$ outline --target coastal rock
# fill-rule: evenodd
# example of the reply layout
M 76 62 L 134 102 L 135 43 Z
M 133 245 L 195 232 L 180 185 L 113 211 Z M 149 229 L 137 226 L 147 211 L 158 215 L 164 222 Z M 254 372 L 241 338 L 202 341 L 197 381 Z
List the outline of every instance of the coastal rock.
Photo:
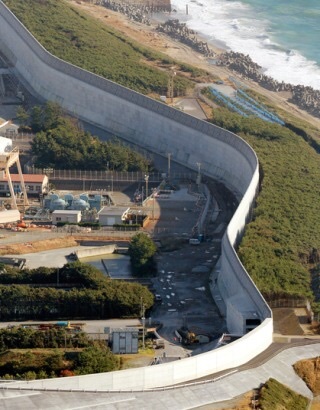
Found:
M 145 2 L 141 2 L 141 4 L 121 3 L 116 1 L 106 0 L 97 0 L 95 4 L 103 6 L 109 9 L 120 13 L 126 15 L 129 19 L 143 24 L 150 25 L 150 18 L 153 13 L 162 12 L 166 12 L 171 11 L 171 7 L 170 2 L 160 1 L 156 1 L 145 4 Z
M 180 23 L 179 19 L 172 19 L 158 25 L 156 29 L 158 31 L 164 33 L 172 38 L 176 39 L 178 41 L 187 45 L 199 53 L 203 54 L 207 57 L 214 57 L 215 53 L 210 49 L 207 43 L 198 39 L 194 30 L 189 29 L 185 23 Z
M 220 54 L 217 58 L 217 65 L 225 66 L 239 74 L 244 78 L 255 81 L 261 86 L 271 91 L 277 92 L 286 91 L 291 91 L 292 97 L 288 100 L 291 102 L 312 115 L 320 118 L 320 90 L 314 90 L 311 86 L 295 85 L 287 83 L 279 82 L 271 77 L 265 75 L 262 71 L 262 67 L 252 61 L 250 57 L 241 53 L 231 51 Z

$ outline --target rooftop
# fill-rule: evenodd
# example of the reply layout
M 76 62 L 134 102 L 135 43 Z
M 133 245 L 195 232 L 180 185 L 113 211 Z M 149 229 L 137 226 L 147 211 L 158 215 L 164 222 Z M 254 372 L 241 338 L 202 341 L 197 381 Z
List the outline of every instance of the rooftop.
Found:
M 42 174 L 23 174 L 23 179 L 25 183 L 43 183 L 43 182 L 47 176 Z M 12 182 L 20 182 L 20 175 L 18 174 L 10 174 Z M 7 182 L 8 180 L 7 176 L 3 176 L 5 177 L 0 177 L 0 182 Z

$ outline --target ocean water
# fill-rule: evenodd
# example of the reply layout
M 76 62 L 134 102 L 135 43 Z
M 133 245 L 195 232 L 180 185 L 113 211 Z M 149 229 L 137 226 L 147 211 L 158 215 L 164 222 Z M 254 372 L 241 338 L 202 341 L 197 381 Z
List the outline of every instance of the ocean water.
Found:
M 207 41 L 227 49 L 247 54 L 263 68 L 265 74 L 278 80 L 297 85 L 302 84 L 320 90 L 320 0 L 246 0 L 239 1 L 227 0 L 172 0 L 172 7 L 178 11 L 176 17 L 173 13 L 170 18 L 177 18 L 181 21 L 185 21 L 189 27 L 206 37 Z M 188 5 L 188 15 L 186 15 L 186 5 Z

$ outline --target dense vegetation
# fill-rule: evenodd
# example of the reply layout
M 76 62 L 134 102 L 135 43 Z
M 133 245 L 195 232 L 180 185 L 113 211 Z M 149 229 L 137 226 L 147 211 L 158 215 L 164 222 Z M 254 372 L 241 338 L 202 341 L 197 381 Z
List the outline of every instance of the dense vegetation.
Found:
M 30 127 L 32 131 L 36 134 L 31 144 L 31 154 L 33 155 L 35 166 L 39 168 L 74 169 L 96 170 L 137 171 L 139 170 L 146 171 L 151 168 L 148 160 L 140 154 L 122 143 L 117 138 L 107 142 L 103 142 L 84 131 L 76 120 L 65 115 L 58 104 L 52 102 L 48 102 L 43 106 L 34 106 L 29 114 L 22 108 L 18 109 L 17 116 L 21 127 L 25 128 Z
M 166 94 L 170 68 L 175 64 L 173 60 L 161 54 L 146 48 L 131 40 L 122 34 L 73 7 L 62 0 L 48 0 L 44 1 L 28 0 L 5 0 L 4 2 L 16 15 L 48 51 L 57 56 L 80 67 L 139 92 L 146 94 L 154 92 L 161 95 Z M 176 75 L 174 87 L 182 96 L 191 84 L 186 75 L 204 74 L 200 71 L 187 65 L 180 64 L 175 66 Z
M 153 305 L 153 296 L 146 287 L 137 284 L 114 280 L 106 277 L 97 269 L 89 265 L 77 262 L 66 265 L 59 270 L 52 268 L 39 268 L 33 271 L 10 271 L 6 274 L 0 275 L 0 302 L 0 320 L 22 320 L 67 318 L 68 319 L 77 318 L 98 319 L 131 316 L 139 316 L 142 298 L 147 309 Z M 58 280 L 60 284 L 68 285 L 65 290 L 55 287 Z M 52 287 L 44 287 L 50 284 Z M 4 285 L 8 283 L 12 286 Z
M 270 298 L 282 295 L 299 295 L 310 296 L 310 269 L 316 266 L 319 261 L 320 238 L 319 234 L 320 226 L 318 215 L 318 200 L 320 192 L 320 187 L 318 183 L 320 161 L 317 153 L 299 136 L 287 128 L 257 119 L 244 118 L 223 108 L 214 110 L 214 123 L 236 133 L 244 138 L 254 149 L 257 153 L 260 161 L 261 173 L 261 190 L 257 200 L 252 222 L 247 225 L 245 235 L 239 247 L 239 255 L 246 268 L 261 291 Z
M 0 329 L 0 352 L 2 353 L 9 349 L 17 349 L 40 348 L 52 349 L 59 348 L 85 348 L 93 345 L 92 340 L 84 332 L 69 333 L 65 327 L 54 328 L 50 328 L 43 330 L 37 330 L 31 327 L 13 326 L 6 328 Z
M 115 370 L 119 369 L 119 359 L 111 353 L 110 349 L 105 344 L 94 341 L 82 332 L 77 333 L 71 332 L 66 328 L 54 328 L 43 330 L 38 330 L 28 327 L 28 328 L 17 326 L 0 330 L 0 377 L 7 379 L 38 379 L 50 377 L 68 376 L 80 374 L 85 374 L 96 373 Z
M 296 393 L 287 387 L 283 385 L 276 380 L 271 378 L 267 382 L 260 390 L 259 407 L 262 410 L 288 409 L 293 410 L 302 410 L 307 409 L 309 402 L 307 398 L 300 395 Z
M 156 270 L 156 266 L 154 257 L 157 249 L 152 239 L 149 238 L 146 234 L 142 233 L 137 233 L 131 240 L 129 247 L 128 252 L 130 256 L 132 271 L 135 276 L 148 276 L 153 274 Z

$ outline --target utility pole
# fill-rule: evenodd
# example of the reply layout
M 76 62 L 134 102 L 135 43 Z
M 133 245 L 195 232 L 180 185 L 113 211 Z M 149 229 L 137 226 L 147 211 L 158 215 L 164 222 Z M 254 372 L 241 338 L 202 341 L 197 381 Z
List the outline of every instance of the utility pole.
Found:
M 144 177 L 146 185 L 146 190 L 145 194 L 147 200 L 148 197 L 148 184 L 149 176 L 147 173 Z
M 198 162 L 196 164 L 198 168 L 197 183 L 198 187 L 200 185 L 201 181 L 201 164 L 202 163 Z
M 142 302 L 141 300 L 142 306 L 141 304 L 142 315 L 141 319 L 142 321 L 142 325 L 143 329 L 142 327 L 143 335 L 142 333 L 143 338 L 142 343 L 143 349 L 145 349 L 145 306 Z
M 174 67 L 172 67 L 171 70 L 170 74 L 169 72 L 168 87 L 168 97 L 171 101 L 171 103 L 173 103 L 174 91 L 174 77 L 176 74 L 175 70 L 174 72 Z

